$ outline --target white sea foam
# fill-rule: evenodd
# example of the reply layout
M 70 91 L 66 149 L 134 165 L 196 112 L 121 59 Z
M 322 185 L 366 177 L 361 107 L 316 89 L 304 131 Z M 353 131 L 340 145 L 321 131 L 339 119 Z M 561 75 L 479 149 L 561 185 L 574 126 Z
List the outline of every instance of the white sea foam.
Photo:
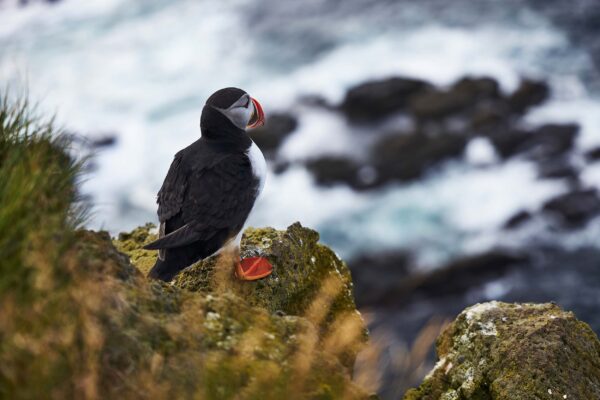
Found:
M 485 138 L 473 138 L 468 144 L 465 150 L 465 155 L 466 161 L 474 165 L 487 165 L 492 164 L 498 161 L 498 157 L 494 148 L 492 144 L 489 139 Z

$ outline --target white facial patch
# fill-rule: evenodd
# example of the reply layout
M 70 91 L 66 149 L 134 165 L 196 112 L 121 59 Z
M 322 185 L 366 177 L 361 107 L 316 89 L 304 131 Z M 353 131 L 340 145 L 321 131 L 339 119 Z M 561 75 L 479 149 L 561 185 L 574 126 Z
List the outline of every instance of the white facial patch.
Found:
M 237 101 L 228 108 L 224 109 L 213 107 L 224 115 L 237 127 L 243 130 L 247 127 L 254 112 L 254 106 L 251 100 L 249 95 L 245 94 Z

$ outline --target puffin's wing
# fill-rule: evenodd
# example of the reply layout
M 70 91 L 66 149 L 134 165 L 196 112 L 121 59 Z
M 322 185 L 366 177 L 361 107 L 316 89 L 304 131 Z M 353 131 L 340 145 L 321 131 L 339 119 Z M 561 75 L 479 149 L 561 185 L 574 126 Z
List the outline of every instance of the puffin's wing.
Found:
M 187 172 L 185 169 L 183 161 L 183 150 L 176 154 L 161 188 L 158 193 L 157 197 L 158 209 L 158 216 L 161 224 L 178 213 L 183 205 L 184 197 L 187 187 Z
M 166 235 L 162 236 L 157 240 L 151 243 L 144 246 L 144 249 L 151 250 L 160 250 L 164 249 L 177 247 L 186 245 L 193 242 L 197 240 L 197 234 L 192 228 L 189 224 L 187 224 Z
M 258 193 L 258 183 L 252 173 L 252 168 L 248 157 L 242 154 L 237 154 L 226 157 L 216 164 L 209 166 L 197 167 L 192 170 L 183 198 L 181 205 L 177 210 L 181 210 L 184 225 L 161 238 L 145 246 L 146 249 L 162 249 L 183 246 L 199 240 L 210 240 L 218 231 L 227 230 L 233 235 L 241 229 L 251 210 Z

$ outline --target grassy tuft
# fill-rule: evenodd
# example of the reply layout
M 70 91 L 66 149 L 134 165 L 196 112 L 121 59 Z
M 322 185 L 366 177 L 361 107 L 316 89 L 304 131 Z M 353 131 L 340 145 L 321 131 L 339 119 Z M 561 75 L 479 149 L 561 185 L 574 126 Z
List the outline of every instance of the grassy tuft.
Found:
M 52 120 L 45 121 L 36 115 L 35 110 L 24 100 L 11 102 L 5 93 L 0 96 L 0 282 L 0 296 L 14 295 L 20 302 L 31 298 L 31 294 L 45 285 L 44 275 L 50 269 L 46 266 L 55 264 L 70 242 L 70 235 L 74 227 L 81 223 L 85 215 L 85 207 L 78 206 L 77 199 L 76 183 L 84 162 L 76 160 L 67 153 L 71 144 L 68 137 L 55 127 Z

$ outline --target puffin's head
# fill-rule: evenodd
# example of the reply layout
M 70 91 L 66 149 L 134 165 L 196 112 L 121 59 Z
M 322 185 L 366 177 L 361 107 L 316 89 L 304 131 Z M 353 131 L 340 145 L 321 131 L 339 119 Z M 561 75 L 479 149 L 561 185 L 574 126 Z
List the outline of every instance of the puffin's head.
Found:
M 209 108 L 217 111 L 224 116 L 236 127 L 242 130 L 249 128 L 254 128 L 263 125 L 265 116 L 262 107 L 259 102 L 244 91 L 237 88 L 229 87 L 217 91 L 208 98 L 205 108 Z

